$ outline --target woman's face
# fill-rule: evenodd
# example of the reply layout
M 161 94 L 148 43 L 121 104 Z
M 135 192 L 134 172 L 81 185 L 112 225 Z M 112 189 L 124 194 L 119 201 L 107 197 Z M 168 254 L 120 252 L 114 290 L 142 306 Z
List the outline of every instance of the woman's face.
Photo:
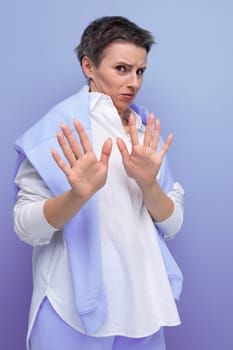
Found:
M 121 117 L 125 111 L 126 111 L 142 85 L 143 78 L 143 74 L 146 68 L 147 53 L 145 49 L 134 45 L 135 44 L 124 42 L 114 42 L 105 49 L 100 63 L 98 67 L 95 66 L 89 58 L 85 56 L 83 59 L 83 68 L 84 72 L 90 79 L 90 90 L 93 92 L 100 92 L 110 96 Z

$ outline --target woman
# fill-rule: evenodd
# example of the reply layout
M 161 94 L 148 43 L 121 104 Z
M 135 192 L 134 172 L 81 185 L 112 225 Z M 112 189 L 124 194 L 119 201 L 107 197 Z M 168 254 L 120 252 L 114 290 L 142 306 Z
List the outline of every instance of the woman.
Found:
M 17 201 L 14 209 L 15 229 L 20 238 L 33 246 L 33 291 L 29 322 L 27 344 L 29 350 L 113 349 L 165 349 L 163 326 L 177 326 L 180 322 L 174 299 L 179 297 L 183 277 L 164 243 L 164 238 L 173 238 L 180 228 L 183 220 L 183 191 L 181 185 L 173 180 L 165 156 L 173 138 L 169 135 L 164 144 L 160 137 L 160 123 L 143 108 L 133 103 L 142 83 L 148 53 L 154 41 L 150 33 L 123 17 L 113 16 L 97 19 L 86 28 L 76 51 L 83 71 L 88 81 L 88 86 L 83 87 L 78 93 L 61 102 L 16 141 L 16 147 L 19 153 L 17 174 L 15 182 L 18 188 Z

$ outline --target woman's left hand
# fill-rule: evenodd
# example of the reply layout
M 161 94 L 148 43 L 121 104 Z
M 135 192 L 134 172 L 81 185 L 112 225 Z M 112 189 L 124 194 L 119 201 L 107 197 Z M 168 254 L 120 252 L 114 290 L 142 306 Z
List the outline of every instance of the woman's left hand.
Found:
M 118 138 L 117 143 L 119 149 L 122 156 L 122 159 L 127 175 L 135 180 L 140 187 L 143 188 L 151 187 L 155 181 L 162 163 L 163 158 L 169 148 L 172 141 L 172 135 L 170 134 L 167 138 L 161 149 L 158 152 L 157 148 L 159 143 L 160 133 L 160 124 L 159 120 L 154 120 L 153 114 L 151 113 L 148 118 L 142 146 L 139 143 L 139 139 L 133 114 L 130 115 L 129 120 L 129 132 L 131 140 L 132 145 L 132 149 L 130 154 L 125 143 L 122 139 Z

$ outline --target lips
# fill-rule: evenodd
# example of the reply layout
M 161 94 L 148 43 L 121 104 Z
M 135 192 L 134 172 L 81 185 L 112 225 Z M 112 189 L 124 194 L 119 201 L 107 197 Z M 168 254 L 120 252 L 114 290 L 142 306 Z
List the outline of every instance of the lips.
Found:
M 124 99 L 129 100 L 130 100 L 130 101 L 134 99 L 135 95 L 133 94 L 123 94 L 121 95 Z

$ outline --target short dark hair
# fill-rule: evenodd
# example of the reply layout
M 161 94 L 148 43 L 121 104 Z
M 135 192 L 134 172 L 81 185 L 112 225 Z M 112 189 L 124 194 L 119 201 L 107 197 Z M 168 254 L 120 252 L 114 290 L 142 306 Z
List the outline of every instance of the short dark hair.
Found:
M 87 55 L 97 67 L 100 64 L 102 57 L 104 51 L 106 47 L 115 41 L 123 41 L 127 42 L 132 43 L 139 47 L 145 48 L 147 53 L 150 51 L 151 47 L 155 42 L 152 34 L 148 31 L 140 27 L 126 18 L 121 16 L 103 16 L 105 17 L 98 18 L 89 24 L 83 32 L 79 46 L 75 50 L 80 64 L 82 64 L 82 58 Z

